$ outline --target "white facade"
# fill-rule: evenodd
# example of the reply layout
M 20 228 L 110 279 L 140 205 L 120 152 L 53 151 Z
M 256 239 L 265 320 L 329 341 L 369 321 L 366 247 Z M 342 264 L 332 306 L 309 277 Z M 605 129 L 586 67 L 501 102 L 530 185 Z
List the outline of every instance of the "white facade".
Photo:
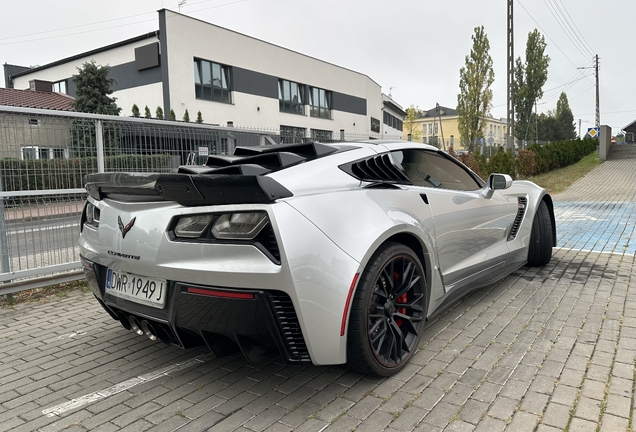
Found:
M 29 88 L 29 81 L 35 79 L 53 82 L 64 80 L 71 81 L 71 77 L 83 63 L 93 60 L 98 64 L 111 66 L 111 74 L 117 81 L 113 94 L 122 110 L 121 115 L 131 115 L 131 106 L 136 103 L 143 115 L 144 107 L 148 106 L 153 116 L 158 105 L 164 109 L 164 116 L 168 117 L 170 109 L 174 110 L 177 120 L 182 119 L 187 108 L 191 122 L 195 120 L 199 110 L 205 123 L 277 130 L 292 128 L 297 132 L 302 129 L 305 137 L 312 137 L 312 132 L 321 133 L 330 132 L 336 140 L 343 132 L 346 136 L 361 138 L 393 138 L 401 136 L 401 130 L 384 122 L 385 110 L 398 119 L 400 128 L 404 115 L 400 106 L 382 94 L 380 85 L 367 76 L 263 41 L 164 9 L 159 11 L 159 31 L 137 38 L 17 74 L 12 79 L 14 88 Z M 229 100 L 221 101 L 207 100 L 215 97 L 213 79 L 209 84 L 212 93 L 204 93 L 203 85 L 195 86 L 195 68 L 202 69 L 213 63 L 209 70 L 218 66 L 228 71 Z M 302 87 L 302 114 L 286 112 L 279 98 L 282 79 Z M 141 67 L 135 49 L 159 43 L 157 65 Z M 328 102 L 329 115 L 314 116 L 318 105 L 311 105 L 313 90 L 318 89 Z M 73 96 L 74 84 L 69 84 L 69 93 Z

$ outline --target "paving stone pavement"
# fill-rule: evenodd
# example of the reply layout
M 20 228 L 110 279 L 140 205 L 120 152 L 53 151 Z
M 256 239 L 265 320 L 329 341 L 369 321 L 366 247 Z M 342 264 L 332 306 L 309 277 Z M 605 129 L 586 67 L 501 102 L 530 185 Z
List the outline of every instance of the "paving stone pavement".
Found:
M 636 201 L 627 191 L 622 201 L 600 190 L 593 200 L 581 199 L 570 190 L 556 198 L 560 243 L 550 264 L 542 268 L 522 268 L 491 288 L 476 291 L 427 326 L 420 349 L 406 368 L 395 377 L 383 379 L 357 374 L 343 367 L 285 366 L 275 361 L 256 369 L 240 357 L 217 358 L 203 350 L 186 351 L 156 343 L 123 329 L 105 313 L 89 293 L 76 292 L 41 303 L 26 303 L 0 310 L 0 431 L 244 431 L 485 431 L 631 431 L 634 423 L 636 338 L 636 274 L 634 253 L 619 248 L 622 239 L 598 234 L 601 251 L 585 250 L 566 230 L 571 219 L 577 232 L 604 230 L 610 224 L 633 223 L 626 209 L 618 223 L 610 218 L 599 224 L 584 221 L 586 213 L 597 211 L 593 217 L 618 214 L 611 205 L 593 207 L 590 202 L 603 202 L 604 196 L 622 205 Z M 636 171 L 627 163 L 623 175 Z M 602 252 L 608 242 L 619 245 Z M 591 189 L 574 185 L 590 196 Z M 594 170 L 608 169 L 612 160 Z

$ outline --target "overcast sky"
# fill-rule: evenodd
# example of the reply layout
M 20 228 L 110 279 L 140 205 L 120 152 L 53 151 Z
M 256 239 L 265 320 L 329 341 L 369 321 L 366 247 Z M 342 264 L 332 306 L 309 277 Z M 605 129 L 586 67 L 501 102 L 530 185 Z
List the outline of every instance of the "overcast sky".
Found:
M 483 25 L 489 38 L 495 71 L 493 117 L 506 117 L 506 0 L 452 0 L 446 1 L 405 0 L 187 0 L 180 12 L 368 75 L 405 108 L 412 105 L 428 110 L 438 104 L 455 108 L 457 99 L 459 72 L 471 47 L 474 27 Z M 600 93 L 601 123 L 611 125 L 613 134 L 636 119 L 636 57 L 633 53 L 636 29 L 629 20 L 636 16 L 636 0 L 515 0 L 515 57 L 525 57 L 525 46 L 528 33 L 536 28 L 546 36 L 547 52 L 551 59 L 544 97 L 537 106 L 540 112 L 554 109 L 561 90 L 566 91 L 576 122 L 582 118 L 582 131 L 595 125 L 595 91 L 593 69 L 576 69 L 593 66 L 593 54 L 600 56 Z M 158 29 L 157 10 L 163 7 L 177 11 L 178 0 L 24 0 L 11 2 L 3 0 L 0 30 L 0 62 L 27 66 L 40 65 Z M 566 30 L 577 35 L 568 37 Z

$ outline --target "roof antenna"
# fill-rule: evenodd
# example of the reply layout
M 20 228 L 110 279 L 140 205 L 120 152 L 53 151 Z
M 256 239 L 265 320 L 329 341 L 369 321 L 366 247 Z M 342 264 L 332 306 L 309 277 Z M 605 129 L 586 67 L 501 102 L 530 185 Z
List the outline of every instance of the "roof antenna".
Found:
M 178 10 L 180 14 L 180 12 L 181 6 L 185 5 L 187 1 L 188 0 L 180 0 L 178 3 Z
M 390 86 L 388 97 L 391 98 L 392 98 L 392 89 L 397 88 L 396 86 L 392 86 L 391 88 Z

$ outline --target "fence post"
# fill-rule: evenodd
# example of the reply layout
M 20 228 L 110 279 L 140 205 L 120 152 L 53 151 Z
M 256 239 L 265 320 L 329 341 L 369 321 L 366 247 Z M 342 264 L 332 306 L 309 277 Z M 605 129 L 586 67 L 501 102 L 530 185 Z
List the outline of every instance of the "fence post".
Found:
M 103 124 L 101 119 L 95 120 L 96 124 L 96 137 L 97 153 L 98 173 L 105 173 L 104 153 L 103 130 Z
M 11 271 L 10 267 L 9 258 L 9 252 L 7 236 L 7 232 L 5 220 L 5 214 L 4 197 L 0 196 L 0 247 L 2 255 L 1 264 L 2 273 L 7 273 Z M 3 190 L 2 183 L 2 172 L 0 169 L 0 192 L 4 191 Z

